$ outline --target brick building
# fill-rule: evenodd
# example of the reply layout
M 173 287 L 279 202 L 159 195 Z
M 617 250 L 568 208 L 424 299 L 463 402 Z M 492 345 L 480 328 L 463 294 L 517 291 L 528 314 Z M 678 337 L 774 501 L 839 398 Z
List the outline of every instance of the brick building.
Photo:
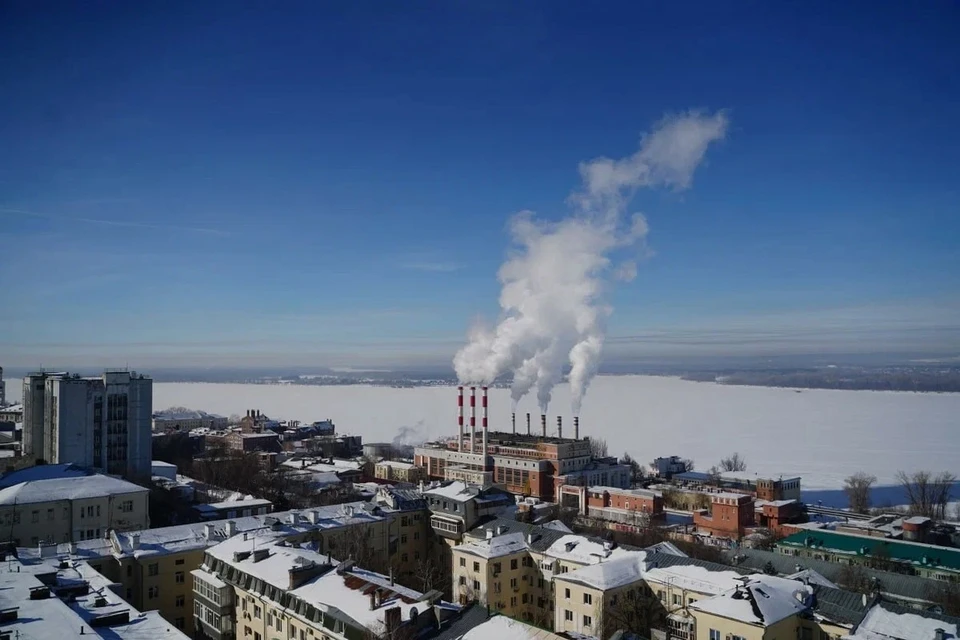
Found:
M 745 535 L 747 529 L 755 525 L 755 506 L 753 497 L 745 494 L 724 492 L 711 494 L 711 508 L 694 512 L 693 518 L 695 527 L 699 533 L 715 537 L 738 540 Z

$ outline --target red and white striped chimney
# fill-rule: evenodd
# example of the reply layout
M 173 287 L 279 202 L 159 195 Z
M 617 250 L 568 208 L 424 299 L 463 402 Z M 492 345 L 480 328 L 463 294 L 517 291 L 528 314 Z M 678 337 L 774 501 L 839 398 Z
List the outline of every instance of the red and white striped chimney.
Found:
M 482 454 L 484 457 L 484 470 L 486 470 L 486 460 L 488 440 L 488 386 L 483 386 L 482 391 Z
M 470 408 L 471 412 L 470 419 L 470 452 L 475 454 L 476 422 L 476 387 L 471 385 Z
M 464 425 L 464 398 L 463 394 L 464 390 L 464 386 L 458 386 L 458 432 L 459 434 L 457 450 L 462 453 L 463 451 Z

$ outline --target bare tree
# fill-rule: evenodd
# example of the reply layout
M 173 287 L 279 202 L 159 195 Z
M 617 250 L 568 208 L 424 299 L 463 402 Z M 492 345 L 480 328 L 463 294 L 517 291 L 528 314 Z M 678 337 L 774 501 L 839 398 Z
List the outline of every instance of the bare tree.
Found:
M 428 556 L 417 561 L 414 571 L 413 578 L 417 588 L 423 593 L 439 587 L 443 577 L 443 571 L 436 563 L 433 558 Z
M 708 477 L 707 480 L 708 484 L 715 486 L 719 486 L 721 479 L 721 471 L 716 465 L 706 471 Z
M 950 581 L 934 581 L 927 589 L 927 599 L 939 606 L 942 610 L 944 614 L 952 616 L 960 616 L 960 582 Z
M 621 461 L 622 464 L 627 464 L 630 468 L 630 480 L 631 486 L 634 486 L 641 481 L 643 474 L 642 468 L 639 462 L 635 458 L 631 457 L 629 453 L 625 453 Z
M 949 472 L 942 472 L 934 476 L 926 471 L 919 471 L 909 475 L 901 470 L 897 475 L 897 480 L 903 488 L 907 495 L 912 513 L 936 520 L 942 520 L 946 518 L 946 511 L 952 492 L 953 487 L 957 480 L 956 476 Z
M 693 459 L 685 459 L 682 461 L 684 468 L 684 472 L 689 472 L 694 470 L 694 463 Z
M 739 453 L 735 452 L 731 457 L 721 459 L 719 467 L 722 471 L 731 472 L 741 472 L 746 471 L 747 467 L 745 460 L 740 457 Z
M 598 458 L 608 457 L 608 447 L 605 439 L 597 438 L 590 438 L 591 457 Z
M 844 492 L 846 493 L 851 510 L 857 513 L 868 513 L 871 505 L 870 498 L 870 491 L 873 484 L 877 481 L 877 477 L 861 471 L 856 473 L 845 479 L 844 484 Z
M 865 570 L 861 566 L 843 564 L 837 575 L 836 580 L 837 584 L 849 591 L 864 594 L 870 594 L 873 590 L 873 582 Z
M 596 629 L 601 630 L 600 637 L 607 638 L 620 631 L 641 637 L 650 637 L 651 627 L 658 627 L 662 622 L 665 611 L 658 599 L 644 595 L 642 587 L 638 587 L 619 592 L 603 605 L 598 605 L 595 614 L 595 618 L 598 622 Z

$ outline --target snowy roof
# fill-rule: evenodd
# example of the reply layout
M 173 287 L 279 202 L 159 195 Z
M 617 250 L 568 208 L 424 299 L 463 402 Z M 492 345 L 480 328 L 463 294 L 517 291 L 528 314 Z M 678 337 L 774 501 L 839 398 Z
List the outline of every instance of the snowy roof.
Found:
M 802 582 L 824 586 L 836 589 L 838 586 L 834 583 L 818 572 L 812 569 L 805 569 L 784 577 L 793 580 L 798 580 Z
M 462 640 L 486 640 L 490 638 L 496 638 L 500 640 L 561 640 L 563 637 L 546 630 L 501 615 L 497 615 L 478 625 L 462 636 Z
M 249 498 L 197 505 L 192 508 L 202 513 L 212 512 L 221 510 L 240 509 L 264 506 L 273 506 L 270 500 L 247 497 Z
M 382 461 L 377 463 L 377 466 L 386 466 L 394 468 L 399 469 L 407 470 L 415 468 L 415 464 L 396 461 Z
M 467 501 L 477 496 L 476 490 L 472 490 L 467 484 L 461 481 L 453 481 L 448 484 L 430 489 L 424 492 L 427 494 L 451 499 L 463 502 Z
M 856 633 L 847 637 L 858 640 L 935 640 L 937 628 L 946 631 L 945 640 L 956 640 L 960 631 L 960 619 L 923 613 L 917 610 L 910 610 L 885 603 L 875 605 L 869 610 L 857 629 Z
M 579 583 L 601 590 L 613 589 L 637 582 L 643 578 L 647 554 L 643 552 L 629 552 L 608 560 L 594 564 L 566 573 L 557 575 L 554 580 L 569 581 Z
M 498 536 L 475 542 L 460 545 L 456 550 L 489 559 L 510 555 L 528 549 L 524 534 L 519 532 Z
M 542 524 L 542 527 L 559 531 L 566 533 L 574 533 L 566 524 L 559 520 L 553 520 Z
M 647 547 L 643 550 L 653 553 L 660 553 L 682 557 L 688 557 L 687 554 L 682 551 L 674 544 L 668 541 L 663 541 Z
M 0 412 L 23 412 L 24 408 L 22 404 L 15 404 L 4 407 L 0 407 Z
M 613 494 L 626 494 L 649 498 L 658 497 L 662 497 L 662 492 L 648 489 L 627 489 L 609 486 L 597 485 L 599 486 L 590 486 L 587 491 L 594 492 L 605 492 Z
M 668 567 L 652 567 L 646 571 L 645 578 L 649 581 L 665 585 L 669 584 L 687 590 L 709 595 L 716 595 L 734 588 L 740 583 L 742 575 L 732 569 L 726 570 L 714 570 L 698 565 L 673 565 Z
M 375 630 L 385 623 L 385 612 L 396 606 L 401 607 L 401 620 L 409 620 L 411 609 L 425 610 L 430 605 L 422 600 L 423 594 L 390 582 L 389 577 L 353 567 L 341 572 L 328 565 L 325 556 L 308 549 L 279 545 L 276 534 L 265 533 L 245 538 L 236 536 L 208 550 L 208 554 L 246 573 L 319 608 L 326 613 L 341 612 L 364 628 Z M 329 567 L 325 572 L 294 589 L 290 589 L 289 571 L 311 562 L 321 567 L 325 565 Z M 371 608 L 370 593 L 375 587 L 380 589 L 382 597 L 379 607 Z M 236 561 L 234 553 L 266 551 L 267 556 L 257 560 L 253 554 Z
M 203 411 L 190 409 L 183 407 L 171 407 L 153 414 L 153 419 L 170 420 L 185 420 L 208 419 L 216 418 L 221 419 L 225 417 L 215 414 L 207 413 Z
M 48 464 L 29 467 L 8 473 L 0 477 L 0 488 L 8 487 L 25 482 L 39 480 L 82 477 L 92 475 L 91 471 L 73 464 Z
M 794 580 L 757 574 L 742 579 L 742 585 L 716 596 L 695 602 L 689 608 L 753 625 L 766 627 L 809 609 L 812 603 L 812 590 L 807 586 Z
M 175 464 L 170 463 L 163 461 L 157 460 L 153 460 L 151 463 L 152 468 L 172 468 L 176 469 L 177 468 Z
M 561 537 L 544 551 L 545 555 L 561 560 L 585 565 L 595 563 L 608 558 L 628 552 L 619 548 L 613 548 L 607 543 L 591 539 L 581 535 L 569 534 Z
M 911 524 L 920 525 L 925 524 L 931 521 L 931 519 L 927 517 L 921 516 L 914 516 L 904 520 L 903 522 Z
M 189 638 L 154 611 L 142 613 L 115 593 L 110 587 L 115 584 L 83 562 L 72 563 L 66 568 L 58 568 L 59 558 L 53 558 L 47 561 L 22 563 L 16 560 L 9 560 L 0 566 L 0 608 L 18 608 L 17 618 L 3 622 L 3 630 L 19 638 L 63 638 L 78 637 L 82 634 L 114 640 L 156 640 L 161 639 L 184 640 Z M 81 585 L 87 583 L 90 589 L 88 593 L 81 595 L 74 593 L 68 604 L 53 593 L 47 598 L 31 599 L 31 590 L 40 588 L 45 584 L 52 586 Z M 105 627 L 95 623 L 105 615 L 121 614 L 128 613 L 128 622 L 117 619 Z M 103 598 L 106 602 L 97 603 L 98 598 Z
M 31 504 L 60 500 L 73 500 L 105 496 L 149 492 L 147 488 L 122 480 L 108 476 L 96 474 L 82 477 L 41 480 L 23 482 L 0 490 L 0 505 Z

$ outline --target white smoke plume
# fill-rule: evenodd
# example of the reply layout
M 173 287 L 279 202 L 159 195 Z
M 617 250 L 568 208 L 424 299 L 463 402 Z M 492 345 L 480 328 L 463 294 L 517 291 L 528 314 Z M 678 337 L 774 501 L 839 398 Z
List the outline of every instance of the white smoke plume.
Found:
M 469 342 L 454 356 L 454 369 L 462 383 L 491 384 L 498 376 L 513 375 L 512 396 L 514 405 L 535 386 L 541 413 L 546 413 L 554 386 L 560 381 L 568 365 L 574 415 L 579 415 L 582 399 L 599 366 L 605 335 L 605 322 L 612 310 L 605 302 L 605 294 L 615 280 L 632 280 L 636 273 L 636 262 L 630 259 L 614 264 L 615 253 L 642 248 L 648 229 L 645 218 L 638 213 L 627 216 L 628 203 L 639 188 L 669 187 L 679 191 L 690 187 L 694 170 L 700 165 L 710 144 L 725 137 L 729 119 L 723 111 L 712 114 L 694 111 L 663 118 L 649 134 L 642 135 L 638 152 L 622 159 L 598 158 L 579 165 L 582 187 L 568 198 L 573 214 L 558 222 L 538 219 L 531 211 L 519 212 L 509 224 L 513 250 L 499 271 L 501 318 L 496 327 L 476 326 L 470 331 Z

